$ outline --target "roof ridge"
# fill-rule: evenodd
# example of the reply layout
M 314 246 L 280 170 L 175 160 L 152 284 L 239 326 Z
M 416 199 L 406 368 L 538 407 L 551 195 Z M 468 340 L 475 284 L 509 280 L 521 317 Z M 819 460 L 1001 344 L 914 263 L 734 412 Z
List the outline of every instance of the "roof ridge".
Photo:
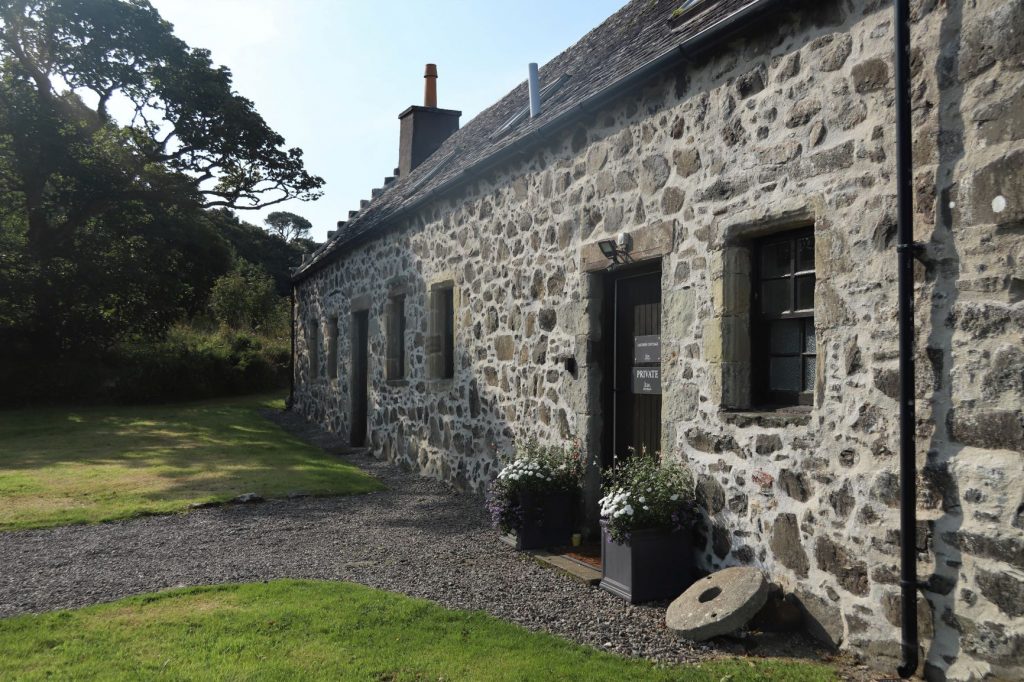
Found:
M 491 162 L 498 162 L 514 147 L 530 143 L 535 137 L 567 123 L 562 120 L 596 98 L 607 97 L 619 87 L 628 87 L 629 78 L 669 57 L 683 57 L 672 53 L 709 27 L 717 28 L 750 9 L 767 6 L 778 0 L 705 0 L 699 7 L 701 11 L 684 22 L 672 21 L 671 13 L 683 0 L 632 0 L 541 67 L 540 74 L 552 82 L 571 70 L 573 78 L 563 85 L 556 103 L 542 110 L 541 115 L 513 126 L 505 134 L 495 135 L 525 104 L 527 86 L 525 81 L 518 84 L 501 98 L 480 112 L 442 143 L 439 148 L 405 177 L 401 177 L 388 186 L 337 233 L 322 252 L 301 266 L 295 273 L 295 279 L 303 279 L 338 252 L 341 245 L 351 243 L 388 226 L 388 221 L 414 208 L 455 184 L 469 179 L 471 171 Z

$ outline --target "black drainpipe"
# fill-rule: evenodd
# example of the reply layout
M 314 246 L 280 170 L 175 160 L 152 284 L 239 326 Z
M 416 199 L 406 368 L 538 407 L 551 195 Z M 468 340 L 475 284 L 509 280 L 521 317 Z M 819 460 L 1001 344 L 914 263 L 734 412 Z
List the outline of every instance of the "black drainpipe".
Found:
M 917 580 L 916 515 L 915 379 L 914 362 L 914 259 L 916 248 L 913 238 L 911 109 L 910 100 L 910 49 L 909 0 L 894 0 L 895 8 L 896 134 L 897 157 L 897 236 L 899 324 L 900 419 L 900 502 L 902 647 L 903 663 L 897 670 L 901 678 L 910 678 L 918 668 Z
M 289 366 L 290 373 L 289 378 L 289 396 L 287 408 L 291 409 L 294 403 L 295 378 L 295 353 L 296 347 L 295 312 L 295 285 L 293 281 L 290 288 L 290 320 L 291 350 Z

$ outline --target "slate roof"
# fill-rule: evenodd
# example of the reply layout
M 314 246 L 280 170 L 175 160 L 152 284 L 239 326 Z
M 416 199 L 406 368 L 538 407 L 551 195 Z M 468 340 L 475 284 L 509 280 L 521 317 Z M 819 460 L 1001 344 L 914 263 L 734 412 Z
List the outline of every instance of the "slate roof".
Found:
M 541 115 L 532 119 L 527 117 L 504 134 L 495 133 L 528 104 L 528 87 L 525 81 L 470 121 L 445 141 L 438 150 L 407 176 L 391 182 L 364 208 L 342 226 L 334 236 L 314 253 L 312 258 L 295 271 L 294 280 L 302 279 L 345 252 L 346 248 L 386 228 L 389 222 L 463 177 L 468 180 L 474 167 L 524 141 L 540 128 L 580 105 L 614 82 L 636 71 L 690 38 L 741 11 L 765 0 L 703 0 L 673 18 L 673 11 L 686 4 L 685 0 L 633 0 L 576 43 L 540 68 L 541 89 L 567 74 L 571 75 L 544 103 Z

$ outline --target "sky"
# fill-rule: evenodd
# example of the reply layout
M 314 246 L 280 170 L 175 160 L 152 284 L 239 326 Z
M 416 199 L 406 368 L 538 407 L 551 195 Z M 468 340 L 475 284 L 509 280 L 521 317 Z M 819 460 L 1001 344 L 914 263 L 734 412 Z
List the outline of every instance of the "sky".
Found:
M 227 66 L 233 72 L 235 90 L 252 101 L 269 125 L 285 138 L 287 147 L 302 147 L 307 170 L 326 179 L 323 197 L 315 202 L 290 201 L 259 211 L 238 211 L 240 218 L 261 225 L 268 211 L 285 210 L 307 217 L 314 225 L 312 236 L 319 241 L 352 209 L 356 209 L 397 165 L 399 130 L 398 114 L 412 104 L 422 105 L 424 66 L 428 62 L 438 64 L 438 106 L 462 111 L 462 126 L 526 78 L 528 62 L 546 63 L 616 11 L 626 0 L 518 0 L 503 3 L 465 0 L 395 0 L 387 3 L 361 0 L 151 0 L 163 17 L 175 25 L 175 33 L 192 46 L 211 50 L 213 62 Z

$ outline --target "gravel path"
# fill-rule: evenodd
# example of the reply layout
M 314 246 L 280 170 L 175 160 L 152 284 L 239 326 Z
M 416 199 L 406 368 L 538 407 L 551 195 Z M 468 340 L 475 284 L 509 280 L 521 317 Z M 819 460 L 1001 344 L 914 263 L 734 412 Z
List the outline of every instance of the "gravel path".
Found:
M 346 457 L 387 484 L 387 491 L 358 496 L 281 500 L 194 510 L 188 513 L 87 526 L 70 526 L 47 530 L 0 533 L 0 616 L 81 606 L 178 586 L 291 578 L 344 580 L 427 599 L 451 608 L 483 610 L 499 618 L 610 651 L 669 662 L 695 661 L 738 651 L 733 647 L 693 644 L 674 638 L 663 625 L 664 607 L 635 606 L 541 566 L 502 543 L 490 526 L 479 499 L 363 455 Z M 306 440 L 330 447 L 329 438 L 290 415 L 277 414 L 273 419 Z M 814 654 L 808 649 L 793 651 L 791 635 L 786 654 Z

